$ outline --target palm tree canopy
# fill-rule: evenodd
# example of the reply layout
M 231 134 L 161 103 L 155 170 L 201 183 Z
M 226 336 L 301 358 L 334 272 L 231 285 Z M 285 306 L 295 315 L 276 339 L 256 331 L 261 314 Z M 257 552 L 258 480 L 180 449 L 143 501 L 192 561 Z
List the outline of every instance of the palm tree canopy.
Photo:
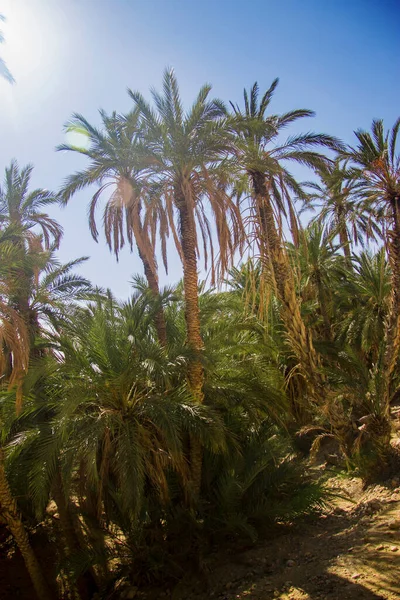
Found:
M 206 84 L 201 88 L 192 106 L 188 111 L 184 110 L 176 77 L 173 70 L 167 69 L 164 74 L 162 94 L 153 89 L 152 96 L 154 107 L 149 104 L 139 92 L 128 91 L 142 117 L 144 128 L 144 145 L 143 150 L 148 166 L 147 171 L 160 185 L 164 201 L 165 209 L 179 254 L 182 255 L 181 241 L 175 225 L 174 211 L 181 203 L 186 204 L 190 220 L 194 217 L 197 222 L 203 244 L 205 266 L 207 270 L 209 252 L 211 256 L 212 282 L 215 278 L 215 258 L 212 228 L 215 224 L 219 255 L 219 267 L 222 274 L 227 268 L 237 246 L 241 242 L 242 226 L 239 211 L 227 192 L 226 186 L 228 181 L 226 166 L 231 147 L 231 140 L 226 127 L 226 108 L 222 101 L 208 98 L 212 87 Z M 198 254 L 197 229 L 193 221 L 192 225 Z M 212 221 L 208 218 L 211 209 Z
M 354 180 L 349 179 L 346 164 L 337 159 L 333 163 L 318 173 L 319 181 L 305 182 L 308 197 L 304 207 L 319 211 L 314 220 L 319 220 L 325 223 L 330 233 L 341 236 L 341 244 L 345 243 L 364 246 L 366 241 L 371 240 L 375 241 L 381 237 L 381 231 L 376 220 L 376 215 L 372 209 L 366 211 L 366 206 L 360 202 L 355 190 L 356 184 Z
M 276 212 L 278 219 L 282 215 L 289 220 L 293 236 L 297 239 L 298 233 L 297 217 L 293 206 L 292 197 L 306 199 L 307 195 L 288 169 L 289 164 L 297 163 L 315 170 L 324 170 L 331 164 L 331 160 L 318 149 L 336 150 L 343 148 L 343 144 L 337 138 L 324 134 L 311 132 L 289 136 L 282 143 L 281 136 L 286 128 L 300 119 L 314 116 L 314 112 L 307 109 L 296 109 L 280 115 L 266 113 L 278 84 L 279 80 L 275 80 L 259 100 L 259 85 L 255 83 L 249 93 L 244 89 L 244 110 L 231 102 L 233 113 L 230 124 L 235 134 L 235 154 L 239 173 L 237 191 L 239 195 L 249 189 L 248 177 L 259 173 L 265 177 L 270 195 L 276 206 Z
M 385 133 L 383 120 L 374 120 L 370 132 L 358 129 L 355 133 L 358 143 L 356 147 L 349 147 L 341 152 L 342 156 L 350 161 L 349 176 L 357 182 L 357 190 L 364 199 L 377 204 L 386 203 L 395 200 L 399 203 L 400 195 L 400 156 L 397 152 L 396 144 L 400 125 L 399 117 L 391 129 Z
M 39 188 L 32 191 L 28 190 L 33 167 L 29 165 L 21 169 L 14 159 L 8 168 L 6 168 L 4 184 L 0 189 L 0 227 L 4 228 L 11 225 L 20 229 L 24 236 L 29 238 L 36 227 L 40 229 L 47 249 L 51 247 L 58 248 L 62 234 L 62 227 L 42 209 L 56 202 L 56 195 L 47 190 Z

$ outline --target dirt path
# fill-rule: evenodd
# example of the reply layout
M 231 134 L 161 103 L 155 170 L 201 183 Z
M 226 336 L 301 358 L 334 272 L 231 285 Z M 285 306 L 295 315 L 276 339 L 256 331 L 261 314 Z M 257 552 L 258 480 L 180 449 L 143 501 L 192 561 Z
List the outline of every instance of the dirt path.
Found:
M 235 556 L 227 556 L 210 567 L 209 591 L 182 589 L 162 596 L 190 600 L 205 600 L 211 597 L 227 600 L 245 599 L 315 600 L 319 599 L 358 600 L 400 600 L 400 489 L 396 480 L 390 487 L 374 486 L 363 492 L 360 480 L 336 477 L 328 480 L 328 485 L 337 493 L 348 495 L 348 499 L 335 499 L 333 506 L 317 519 L 311 519 L 286 531 L 269 542 Z

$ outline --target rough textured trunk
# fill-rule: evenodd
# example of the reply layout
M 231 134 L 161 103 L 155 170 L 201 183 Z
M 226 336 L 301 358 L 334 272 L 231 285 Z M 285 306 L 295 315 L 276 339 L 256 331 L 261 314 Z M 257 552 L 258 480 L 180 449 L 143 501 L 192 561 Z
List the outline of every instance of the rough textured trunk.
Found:
M 264 175 L 260 173 L 253 173 L 252 178 L 256 204 L 260 219 L 260 227 L 264 238 L 261 242 L 263 257 L 269 260 L 271 265 L 277 294 L 282 306 L 282 318 L 288 333 L 292 347 L 308 385 L 308 392 L 311 400 L 320 405 L 324 402 L 324 382 L 320 372 L 320 358 L 315 350 L 311 336 L 304 325 L 296 292 L 294 279 L 290 264 L 277 231 L 273 210 L 267 189 Z
M 193 357 L 188 366 L 188 380 L 193 394 L 198 402 L 202 402 L 203 396 L 204 371 L 199 356 L 203 348 L 203 342 L 200 329 L 200 316 L 198 294 L 198 279 L 196 249 L 196 236 L 194 218 L 190 215 L 188 206 L 183 198 L 178 204 L 180 223 L 180 233 L 183 261 L 183 276 L 185 304 L 185 317 L 187 332 L 187 343 L 193 353 Z
M 318 301 L 321 314 L 323 319 L 325 339 L 329 341 L 332 339 L 332 335 L 331 324 L 328 311 L 328 301 L 325 294 L 324 285 L 322 281 L 319 272 L 317 278 L 317 289 Z
M 203 399 L 204 370 L 199 356 L 203 348 L 200 326 L 200 315 L 198 293 L 198 279 L 196 249 L 196 236 L 194 216 L 190 214 L 188 204 L 184 197 L 178 197 L 176 202 L 179 212 L 180 238 L 183 260 L 183 276 L 185 304 L 185 317 L 187 333 L 187 343 L 193 354 L 188 366 L 188 382 L 193 395 L 197 402 L 202 403 Z M 193 492 L 197 496 L 200 490 L 202 469 L 202 450 L 200 442 L 192 436 L 190 440 L 190 460 Z
M 65 539 L 67 557 L 79 552 L 82 548 L 76 530 L 73 516 L 70 509 L 69 503 L 65 497 L 61 475 L 58 470 L 53 490 L 53 495 L 58 511 L 62 533 Z M 76 585 L 79 596 L 82 600 L 90 600 L 97 591 L 98 593 L 98 588 L 93 573 L 89 570 L 87 570 L 79 576 L 76 582 Z
M 13 536 L 24 560 L 36 593 L 39 600 L 55 600 L 47 583 L 35 554 L 30 544 L 28 536 L 18 511 L 16 503 L 11 493 L 5 473 L 2 450 L 0 448 L 0 512 L 6 524 Z
M 349 239 L 346 223 L 344 211 L 344 207 L 340 204 L 338 208 L 338 228 L 340 244 L 343 246 L 344 256 L 345 254 L 346 261 L 350 269 L 352 269 L 350 240 Z
M 344 254 L 348 263 L 351 265 L 351 253 L 350 244 L 348 236 L 346 227 L 342 226 L 339 231 L 339 235 L 340 243 L 343 246 Z
M 138 252 L 143 264 L 144 272 L 146 278 L 150 289 L 155 297 L 158 298 L 160 295 L 159 287 L 157 277 L 149 263 L 142 254 L 139 249 Z M 159 341 L 162 346 L 166 348 L 167 342 L 167 332 L 164 312 L 162 307 L 160 306 L 155 316 L 155 324 Z
M 389 260 L 392 271 L 392 287 L 388 315 L 386 323 L 385 340 L 384 373 L 385 383 L 384 396 L 385 410 L 389 418 L 389 406 L 391 398 L 391 384 L 392 376 L 396 366 L 399 354 L 400 342 L 400 197 L 395 196 L 391 201 L 392 207 L 393 228 L 389 235 L 389 243 L 388 248 Z

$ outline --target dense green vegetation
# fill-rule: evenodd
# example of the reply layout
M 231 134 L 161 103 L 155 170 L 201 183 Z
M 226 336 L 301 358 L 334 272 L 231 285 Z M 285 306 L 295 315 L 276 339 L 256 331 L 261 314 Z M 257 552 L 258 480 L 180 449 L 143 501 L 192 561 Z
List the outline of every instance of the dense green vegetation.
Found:
M 0 425 L 0 516 L 22 553 L 38 598 L 49 599 L 62 593 L 85 600 L 97 593 L 108 597 L 123 579 L 140 584 L 171 578 L 176 581 L 191 569 L 199 569 L 209 549 L 243 538 L 254 541 L 276 522 L 285 522 L 319 508 L 324 501 L 324 490 L 309 477 L 306 458 L 329 439 L 343 468 L 357 469 L 365 481 L 389 475 L 397 460 L 391 442 L 390 404 L 397 398 L 399 385 L 400 299 L 400 158 L 395 149 L 400 120 L 386 133 L 382 121 L 374 121 L 370 132 L 357 131 L 354 148 L 320 132 L 290 135 L 291 124 L 312 116 L 311 110 L 297 109 L 284 114 L 271 114 L 270 103 L 278 80 L 261 96 L 256 83 L 244 96 L 243 106 L 210 98 L 210 86 L 203 86 L 189 111 L 183 107 L 173 71 L 165 72 L 162 93 L 152 92 L 151 102 L 131 91 L 132 109 L 127 115 L 101 113 L 101 128 L 94 127 L 82 115 L 74 115 L 65 127 L 86 141 L 80 146 L 59 146 L 87 157 L 85 169 L 70 176 L 56 193 L 30 188 L 31 167 L 20 168 L 15 160 L 8 166 L 0 193 Z M 49 204 L 74 202 L 74 194 L 87 187 L 91 190 L 88 227 L 95 240 L 101 239 L 98 215 L 100 205 L 106 242 L 117 257 L 126 243 L 141 261 L 145 278 L 135 277 L 130 298 L 122 303 L 108 290 L 99 289 L 75 272 L 84 257 L 63 265 L 56 259 L 63 228 L 46 213 Z M 52 580 L 45 576 L 27 534 L 39 525 L 55 549 L 57 569 Z M 174 241 L 183 267 L 183 281 L 166 289 L 160 288 L 158 259 L 168 266 L 168 236 Z M 291 172 L 293 163 L 308 169 L 310 182 L 299 182 Z M 211 275 L 211 286 L 198 280 L 202 262 Z M 303 211 L 314 210 L 310 221 L 297 217 Z

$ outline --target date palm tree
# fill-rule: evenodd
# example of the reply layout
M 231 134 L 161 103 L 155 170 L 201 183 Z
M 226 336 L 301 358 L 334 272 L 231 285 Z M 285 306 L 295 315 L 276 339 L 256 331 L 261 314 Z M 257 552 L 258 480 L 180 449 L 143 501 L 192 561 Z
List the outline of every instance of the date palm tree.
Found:
M 62 144 L 57 149 L 77 152 L 88 157 L 91 161 L 86 168 L 68 177 L 60 193 L 62 203 L 66 204 L 76 192 L 89 186 L 96 185 L 97 189 L 91 200 L 89 210 L 89 226 L 93 238 L 98 242 L 98 231 L 96 223 L 96 211 L 101 196 L 104 192 L 111 191 L 105 206 L 103 218 L 105 235 L 109 248 L 117 256 L 125 244 L 125 236 L 132 251 L 134 242 L 143 265 L 144 273 L 151 291 L 160 302 L 160 306 L 156 316 L 156 327 L 161 345 L 167 346 L 165 319 L 161 303 L 155 250 L 157 222 L 159 222 L 163 241 L 168 234 L 168 226 L 164 213 L 160 210 L 155 187 L 150 185 L 141 163 L 140 120 L 139 110 L 131 112 L 128 121 L 114 113 L 110 116 L 100 110 L 103 131 L 92 126 L 83 116 L 76 114 L 66 126 L 67 131 L 79 134 L 86 138 L 88 149 L 69 144 Z M 163 255 L 165 258 L 165 244 L 163 244 Z M 148 225 L 151 221 L 151 236 Z M 146 215 L 141 214 L 144 208 Z
M 320 329 L 320 337 L 326 340 L 331 340 L 333 335 L 332 326 L 333 308 L 334 300 L 333 295 L 335 287 L 334 285 L 343 270 L 343 258 L 337 251 L 342 247 L 338 244 L 334 244 L 332 240 L 333 236 L 320 221 L 310 222 L 303 231 L 297 248 L 292 244 L 287 245 L 289 255 L 292 265 L 299 272 L 300 294 L 304 305 L 311 304 L 309 309 L 314 331 Z M 317 326 L 322 319 L 322 328 Z
M 355 190 L 366 211 L 372 209 L 379 211 L 383 237 L 385 242 L 392 274 L 392 287 L 390 303 L 386 324 L 385 349 L 383 364 L 383 385 L 386 409 L 386 418 L 389 419 L 389 406 L 392 390 L 391 381 L 398 360 L 400 344 L 400 156 L 397 152 L 396 144 L 400 126 L 400 117 L 390 130 L 385 133 L 383 120 L 374 120 L 370 132 L 362 130 L 356 130 L 357 146 L 346 149 L 342 154 L 345 159 L 349 161 L 349 176 L 355 183 Z
M 0 186 L 0 228 L 11 226 L 19 228 L 25 239 L 29 239 L 36 230 L 40 230 L 46 250 L 51 247 L 58 248 L 62 234 L 62 227 L 42 209 L 57 201 L 57 196 L 48 190 L 40 188 L 28 190 L 33 169 L 32 164 L 20 169 L 16 160 L 12 160 L 10 166 L 5 169 L 5 177 L 3 186 Z
M 230 148 L 223 118 L 226 113 L 224 105 L 218 100 L 209 100 L 211 86 L 203 86 L 189 111 L 184 111 L 177 81 L 173 70 L 165 70 L 163 82 L 163 94 L 152 91 L 154 109 L 139 92 L 129 92 L 142 117 L 145 129 L 144 144 L 147 156 L 149 174 L 158 181 L 162 191 L 165 208 L 176 246 L 183 263 L 183 277 L 187 342 L 194 356 L 188 367 L 188 380 L 194 397 L 201 403 L 203 395 L 204 374 L 200 358 L 203 342 L 200 330 L 198 265 L 199 237 L 202 238 L 206 265 L 208 250 L 211 256 L 212 281 L 215 277 L 215 261 L 212 225 L 215 226 L 219 255 L 220 276 L 229 265 L 240 238 L 241 226 L 240 214 L 225 189 L 226 177 L 221 165 Z M 178 227 L 174 224 L 176 214 L 178 219 Z M 212 224 L 209 216 L 211 212 Z
M 327 230 L 330 234 L 339 236 L 339 240 L 349 266 L 351 267 L 351 257 L 352 247 L 360 244 L 363 248 L 366 241 L 371 240 L 375 241 L 382 234 L 372 211 L 367 212 L 360 205 L 354 192 L 355 182 L 349 180 L 345 164 L 338 159 L 331 165 L 327 165 L 319 174 L 319 181 L 306 183 L 309 198 L 306 202 L 306 208 L 317 209 L 318 213 L 314 220 L 319 220 L 327 226 Z
M 328 135 L 311 133 L 294 135 L 281 142 L 279 137 L 287 126 L 297 121 L 301 118 L 313 116 L 313 112 L 306 109 L 298 109 L 279 115 L 265 115 L 278 83 L 276 78 L 259 102 L 259 87 L 255 82 L 249 94 L 244 90 L 244 111 L 237 105 L 231 104 L 233 111 L 232 126 L 236 135 L 235 146 L 236 159 L 241 175 L 241 185 L 250 192 L 250 209 L 253 215 L 254 235 L 258 243 L 260 254 L 263 261 L 268 263 L 282 308 L 282 316 L 291 346 L 308 385 L 310 398 L 319 404 L 324 397 L 323 382 L 320 373 L 320 359 L 315 349 L 310 333 L 305 327 L 296 293 L 295 279 L 283 244 L 282 219 L 287 218 L 295 244 L 298 245 L 299 233 L 298 219 L 290 196 L 305 198 L 305 193 L 288 169 L 288 165 L 295 163 L 307 166 L 314 170 L 324 168 L 330 161 L 317 149 L 342 147 L 337 140 Z
M 1 391 L 16 387 L 16 404 L 15 408 L 18 413 L 22 400 L 22 382 L 28 366 L 30 350 L 29 335 L 25 320 L 9 302 L 9 283 L 7 275 L 4 271 L 5 266 L 11 263 L 14 267 L 18 266 L 15 247 L 9 231 L 0 231 L 0 361 Z M 36 556 L 29 541 L 28 535 L 23 523 L 16 501 L 11 492 L 6 474 L 4 450 L 3 445 L 0 445 L 0 513 L 16 542 L 24 560 L 35 590 L 39 599 L 48 600 L 52 597 Z M 2 431 L 2 443 L 7 432 Z M 0 414 L 0 423 L 3 430 L 3 424 Z
M 387 318 L 391 288 L 391 275 L 383 247 L 375 254 L 364 251 L 353 259 L 354 265 L 353 270 L 342 279 L 336 290 L 336 302 L 338 318 L 337 331 L 337 339 L 341 347 L 349 345 L 364 356 L 369 369 L 377 362 L 384 337 L 385 322 Z

